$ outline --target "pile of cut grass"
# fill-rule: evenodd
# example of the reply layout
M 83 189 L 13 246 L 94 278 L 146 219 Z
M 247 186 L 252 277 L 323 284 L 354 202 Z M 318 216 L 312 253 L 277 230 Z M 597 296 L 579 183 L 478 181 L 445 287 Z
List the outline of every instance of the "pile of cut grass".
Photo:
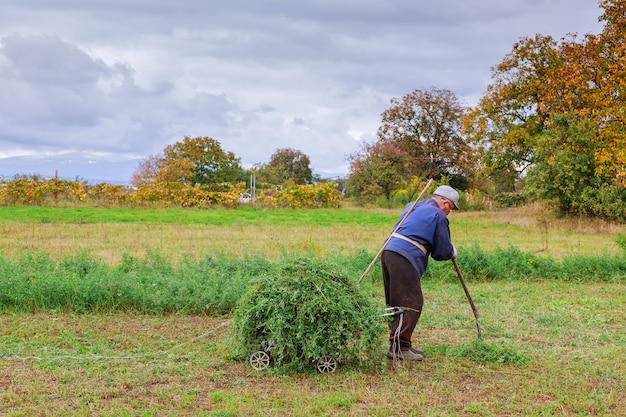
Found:
M 336 361 L 363 361 L 376 356 L 385 332 L 383 322 L 378 316 L 383 309 L 377 309 L 375 301 L 359 288 L 356 282 L 347 277 L 336 264 L 308 258 L 296 258 L 282 263 L 269 274 L 252 282 L 249 289 L 239 302 L 234 317 L 241 357 L 246 357 L 252 352 L 264 349 L 269 351 L 275 367 L 291 371 L 306 371 L 312 363 L 329 356 Z

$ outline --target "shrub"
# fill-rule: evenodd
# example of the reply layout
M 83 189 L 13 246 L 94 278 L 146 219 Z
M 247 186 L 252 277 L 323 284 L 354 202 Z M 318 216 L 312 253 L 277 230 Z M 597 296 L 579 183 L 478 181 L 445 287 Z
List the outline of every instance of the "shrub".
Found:
M 336 183 L 331 182 L 322 183 L 299 185 L 295 185 L 284 188 L 268 189 L 263 190 L 259 195 L 257 202 L 264 207 L 269 208 L 291 208 L 295 209 L 302 208 L 334 208 L 339 206 L 340 198 Z
M 584 189 L 579 197 L 572 205 L 572 212 L 579 212 L 589 217 L 597 217 L 612 221 L 616 221 L 622 223 L 626 222 L 626 188 L 619 186 L 604 186 L 602 187 L 588 187 Z
M 528 198 L 525 194 L 518 192 L 503 192 L 495 195 L 494 200 L 498 207 L 520 207 L 526 205 L 528 202 Z
M 303 371 L 323 356 L 330 355 L 339 361 L 362 360 L 372 355 L 380 348 L 384 322 L 378 316 L 370 297 L 363 296 L 354 282 L 338 271 L 338 265 L 317 260 L 303 258 L 285 259 L 272 273 L 254 282 L 240 301 L 234 315 L 236 333 L 241 356 L 271 346 L 270 355 L 276 367 L 289 371 Z

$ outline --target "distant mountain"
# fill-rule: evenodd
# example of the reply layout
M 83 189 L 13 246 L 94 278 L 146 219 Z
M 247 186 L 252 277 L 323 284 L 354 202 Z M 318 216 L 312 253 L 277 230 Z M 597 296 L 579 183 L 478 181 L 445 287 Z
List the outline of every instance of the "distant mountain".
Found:
M 105 156 L 78 152 L 55 155 L 37 155 L 0 158 L 0 179 L 11 179 L 16 175 L 27 175 L 36 174 L 46 178 L 53 178 L 58 175 L 60 179 L 85 181 L 91 184 L 104 183 L 129 185 L 132 175 L 144 158 L 132 158 L 121 156 Z M 345 178 L 346 174 L 329 172 L 314 172 L 323 179 L 330 179 Z
M 106 156 L 75 152 L 56 155 L 40 155 L 9 157 L 0 159 L 0 178 L 11 179 L 16 175 L 25 175 L 36 174 L 48 178 L 53 178 L 58 175 L 61 179 L 86 181 L 91 184 L 95 184 L 104 182 L 112 184 L 129 184 L 133 173 L 142 159 L 119 156 Z

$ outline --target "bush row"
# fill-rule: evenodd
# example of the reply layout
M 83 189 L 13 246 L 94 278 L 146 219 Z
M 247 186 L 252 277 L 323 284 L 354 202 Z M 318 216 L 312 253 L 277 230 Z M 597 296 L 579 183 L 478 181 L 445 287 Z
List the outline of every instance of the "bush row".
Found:
M 76 203 L 116 206 L 154 206 L 207 208 L 216 206 L 234 208 L 242 204 L 251 202 L 246 183 L 231 184 L 187 185 L 176 183 L 152 182 L 133 187 L 103 183 L 90 185 L 83 182 L 58 179 L 47 179 L 35 175 L 18 177 L 10 181 L 0 182 L 0 205 L 54 205 Z M 266 208 L 299 208 L 338 207 L 340 196 L 335 182 L 320 183 L 267 188 L 259 191 L 254 203 Z

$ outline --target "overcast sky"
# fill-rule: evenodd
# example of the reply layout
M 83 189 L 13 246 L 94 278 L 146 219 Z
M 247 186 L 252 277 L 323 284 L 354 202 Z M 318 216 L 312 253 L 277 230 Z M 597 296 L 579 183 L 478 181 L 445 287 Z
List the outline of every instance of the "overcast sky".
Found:
M 266 163 L 276 149 L 290 147 L 309 155 L 312 168 L 319 173 L 347 173 L 347 156 L 357 150 L 361 140 L 372 141 L 389 101 L 416 90 L 433 87 L 452 90 L 465 105 L 474 105 L 490 81 L 490 68 L 500 62 L 518 39 L 539 33 L 560 38 L 569 33 L 599 33 L 597 0 L 100 0 L 3 0 L 0 4 L 0 157 L 82 151 L 121 157 L 145 158 L 186 137 L 209 136 L 221 142 L 223 150 L 235 152 L 246 168 L 255 163 Z

